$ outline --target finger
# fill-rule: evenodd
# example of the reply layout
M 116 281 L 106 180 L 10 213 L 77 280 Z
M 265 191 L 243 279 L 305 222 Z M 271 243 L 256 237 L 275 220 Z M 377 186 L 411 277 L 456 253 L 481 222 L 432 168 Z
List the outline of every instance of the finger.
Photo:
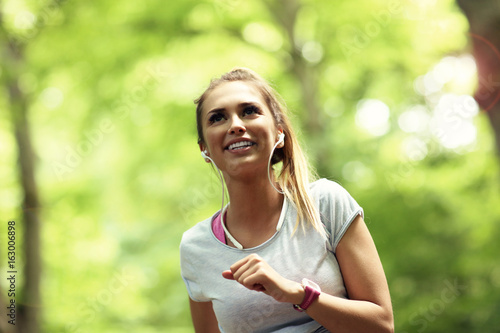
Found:
M 250 289 L 252 290 L 260 292 L 265 292 L 266 290 L 264 286 L 260 284 L 254 284 L 252 288 Z
M 240 260 L 239 260 L 231 265 L 230 268 L 230 269 L 233 274 L 237 271 L 244 265 L 249 261 L 249 257 L 248 256 L 244 258 Z
M 225 270 L 227 271 L 223 271 L 222 274 L 223 277 L 230 280 L 235 280 L 233 274 L 230 270 Z
M 264 292 L 266 290 L 262 284 L 259 284 L 257 283 L 252 285 L 247 289 Z M 235 279 L 232 272 L 229 270 L 227 270 L 222 272 L 222 276 L 227 279 L 231 280 L 235 280 Z
M 231 272 L 233 273 L 234 279 L 240 282 L 242 275 L 246 273 L 246 272 L 251 273 L 253 272 L 248 272 L 248 270 L 262 260 L 262 258 L 256 254 L 252 254 L 234 263 L 230 268 Z
M 265 292 L 266 290 L 266 289 L 262 283 L 256 282 L 254 281 L 260 281 L 252 276 L 251 276 L 241 283 L 241 284 L 247 288 L 247 289 L 261 292 Z
M 254 274 L 258 272 L 259 268 L 253 261 L 248 261 L 240 267 L 235 271 L 232 271 L 234 279 L 240 283 L 248 287 L 244 282 L 247 278 Z
M 261 279 L 260 274 L 258 274 L 258 270 L 254 267 L 250 267 L 247 269 L 245 271 L 243 266 L 237 273 L 233 275 L 230 271 L 224 271 L 222 275 L 226 278 L 230 278 L 236 281 L 242 285 L 247 289 L 256 291 L 265 292 L 266 289 L 260 281 Z
M 266 290 L 265 284 L 267 283 L 267 277 L 263 273 L 259 267 L 254 266 L 246 270 L 242 275 L 237 278 L 237 281 L 248 289 L 251 290 L 260 291 L 265 292 Z

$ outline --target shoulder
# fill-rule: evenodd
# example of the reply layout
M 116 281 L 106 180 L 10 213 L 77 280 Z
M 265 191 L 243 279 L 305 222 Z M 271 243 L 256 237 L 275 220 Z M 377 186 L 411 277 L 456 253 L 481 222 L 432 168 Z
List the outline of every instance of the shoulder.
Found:
M 346 213 L 354 211 L 360 211 L 360 206 L 347 190 L 337 182 L 322 178 L 310 184 L 310 188 L 311 194 L 315 201 L 319 206 L 321 210 L 328 210 L 333 209 L 337 214 L 341 212 Z
M 180 248 L 181 254 L 191 249 L 199 247 L 203 243 L 208 239 L 210 239 L 211 227 L 211 223 L 213 216 L 198 223 L 183 233 L 182 238 L 180 244 Z
M 309 184 L 311 193 L 314 197 L 323 198 L 327 197 L 332 198 L 338 196 L 342 196 L 348 194 L 345 188 L 338 183 L 324 178 L 322 178 Z
M 320 215 L 330 237 L 332 251 L 335 252 L 337 246 L 340 240 L 354 219 L 359 215 L 363 216 L 363 209 L 351 196 L 346 189 L 336 182 L 325 179 L 321 179 L 311 184 L 311 193 L 318 205 Z

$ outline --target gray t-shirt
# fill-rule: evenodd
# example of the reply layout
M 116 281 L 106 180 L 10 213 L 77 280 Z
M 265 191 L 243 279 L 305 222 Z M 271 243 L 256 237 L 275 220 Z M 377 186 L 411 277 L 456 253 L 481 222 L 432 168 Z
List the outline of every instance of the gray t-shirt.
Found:
M 335 250 L 340 240 L 355 217 L 363 213 L 362 209 L 343 187 L 336 183 L 325 179 L 321 179 L 310 184 L 310 191 L 320 212 L 321 220 L 330 234 L 327 241 L 307 223 L 304 231 L 299 227 L 292 237 L 292 233 L 296 222 L 297 212 L 293 205 L 285 198 L 280 218 L 284 219 L 282 227 L 268 240 L 257 247 L 240 250 L 224 244 L 216 238 L 212 231 L 212 221 L 219 213 L 199 223 L 184 233 L 180 244 L 181 274 L 191 299 L 198 302 L 206 302 L 211 301 L 221 332 L 233 333 L 246 332 L 328 332 L 304 312 L 298 312 L 288 303 L 280 303 L 264 293 L 248 290 L 237 282 L 223 278 L 221 273 L 237 261 L 253 253 L 260 255 L 272 267 L 285 278 L 299 282 L 305 277 L 319 284 L 323 292 L 343 298 L 347 297 L 343 280 L 335 254 Z

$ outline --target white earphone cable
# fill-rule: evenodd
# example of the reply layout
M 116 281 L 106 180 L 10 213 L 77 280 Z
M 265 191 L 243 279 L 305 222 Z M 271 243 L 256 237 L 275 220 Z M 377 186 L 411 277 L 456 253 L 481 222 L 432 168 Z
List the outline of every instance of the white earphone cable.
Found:
M 222 188 L 222 198 L 221 213 L 224 207 L 224 202 L 225 188 L 222 174 L 220 170 L 215 163 L 212 158 L 210 158 L 207 154 L 206 150 L 201 153 L 203 157 L 209 160 L 211 160 L 210 161 L 216 169 L 218 173 Z
M 212 159 L 205 152 L 201 152 L 203 157 L 208 159 L 218 171 L 218 173 L 222 188 L 222 203 L 220 212 L 221 219 L 221 223 L 224 231 L 226 235 L 235 246 L 237 248 L 241 250 L 243 249 L 243 246 L 230 234 L 225 225 L 224 219 L 224 215 L 227 209 L 227 205 L 225 208 L 224 205 L 224 201 L 225 187 L 222 174 L 220 170 Z

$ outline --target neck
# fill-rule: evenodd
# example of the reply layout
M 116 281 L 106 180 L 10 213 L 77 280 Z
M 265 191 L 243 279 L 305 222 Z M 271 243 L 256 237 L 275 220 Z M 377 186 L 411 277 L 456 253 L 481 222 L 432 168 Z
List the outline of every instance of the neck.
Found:
M 253 231 L 251 230 L 265 230 L 271 227 L 276 228 L 283 202 L 284 196 L 276 191 L 269 182 L 266 174 L 264 177 L 252 177 L 251 180 L 238 180 L 232 179 L 227 182 L 227 186 L 230 200 L 230 204 L 228 208 L 226 222 L 229 229 Z

